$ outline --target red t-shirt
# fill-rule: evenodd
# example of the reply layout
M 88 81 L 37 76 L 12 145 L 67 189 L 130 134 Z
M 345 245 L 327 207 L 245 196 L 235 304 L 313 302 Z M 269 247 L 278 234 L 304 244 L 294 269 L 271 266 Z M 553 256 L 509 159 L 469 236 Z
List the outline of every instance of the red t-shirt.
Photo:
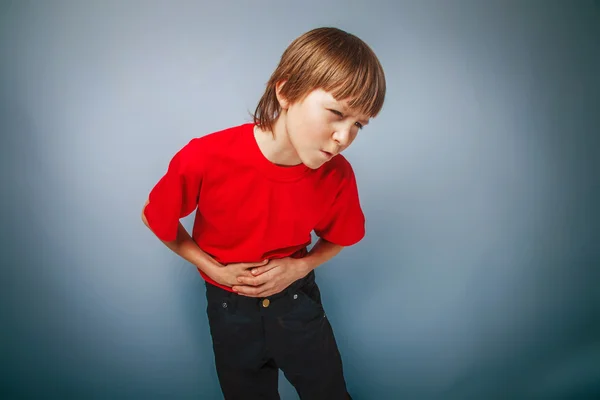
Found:
M 361 240 L 365 233 L 365 219 L 360 206 L 356 181 L 351 165 L 342 155 L 338 155 L 314 171 L 302 164 L 290 167 L 277 166 L 264 157 L 254 137 L 254 124 L 248 123 L 193 139 L 174 155 L 165 174 L 152 189 L 144 212 L 150 228 L 162 240 L 171 241 L 176 239 L 179 220 L 197 210 L 191 236 L 200 248 L 220 263 L 257 262 L 267 259 L 304 256 L 311 241 L 311 232 L 328 241 L 344 246 L 350 246 Z M 203 279 L 230 292 L 231 288 L 218 284 L 200 270 Z

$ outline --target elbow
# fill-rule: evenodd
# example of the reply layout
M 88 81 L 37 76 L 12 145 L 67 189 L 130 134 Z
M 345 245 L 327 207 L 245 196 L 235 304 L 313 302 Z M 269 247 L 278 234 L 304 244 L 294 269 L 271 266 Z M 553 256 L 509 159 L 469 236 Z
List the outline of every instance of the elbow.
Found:
M 142 209 L 141 216 L 141 218 L 144 224 L 148 227 L 149 227 L 149 225 L 147 219 L 145 215 L 145 211 L 147 206 L 149 202 L 148 200 L 147 200 Z

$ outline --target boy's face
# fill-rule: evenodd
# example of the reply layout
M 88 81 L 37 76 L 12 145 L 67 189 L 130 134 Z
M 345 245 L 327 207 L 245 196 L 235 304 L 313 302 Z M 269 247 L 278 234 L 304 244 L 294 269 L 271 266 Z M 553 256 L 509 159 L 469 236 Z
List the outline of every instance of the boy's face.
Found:
M 311 92 L 302 100 L 292 104 L 287 104 L 285 100 L 280 99 L 280 104 L 285 111 L 285 126 L 290 142 L 296 151 L 303 164 L 313 169 L 318 168 L 326 162 L 349 147 L 356 137 L 360 128 L 369 123 L 369 116 L 360 115 L 347 107 L 347 101 L 338 101 L 328 92 L 318 89 Z

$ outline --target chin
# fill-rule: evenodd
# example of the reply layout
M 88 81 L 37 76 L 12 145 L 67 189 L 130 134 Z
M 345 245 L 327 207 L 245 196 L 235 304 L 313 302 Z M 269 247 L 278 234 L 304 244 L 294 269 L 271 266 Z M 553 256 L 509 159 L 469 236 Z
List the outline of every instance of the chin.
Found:
M 325 162 L 324 162 L 321 160 L 316 160 L 312 159 L 314 160 L 309 160 L 303 161 L 303 164 L 309 168 L 315 170 L 321 167 Z
M 324 163 L 321 163 L 317 164 L 307 165 L 307 167 L 309 167 L 311 169 L 315 170 L 321 167 Z

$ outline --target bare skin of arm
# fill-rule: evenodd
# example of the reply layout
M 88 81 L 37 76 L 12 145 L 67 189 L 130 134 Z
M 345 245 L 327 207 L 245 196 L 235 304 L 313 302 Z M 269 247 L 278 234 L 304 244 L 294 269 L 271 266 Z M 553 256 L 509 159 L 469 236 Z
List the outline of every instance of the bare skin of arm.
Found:
M 239 294 L 251 297 L 266 297 L 281 292 L 293 282 L 306 276 L 309 272 L 328 261 L 338 254 L 344 247 L 330 242 L 320 238 L 307 256 L 298 259 L 289 257 L 256 263 L 239 263 L 224 265 L 219 263 L 201 249 L 193 240 L 183 225 L 179 221 L 177 237 L 174 241 L 161 241 L 171 250 L 195 266 L 218 283 L 230 287 Z M 147 199 L 140 217 L 146 226 L 151 229 L 144 213 L 145 207 L 150 203 Z
M 266 261 L 258 263 L 240 263 L 224 265 L 219 263 L 201 249 L 194 241 L 183 225 L 179 221 L 177 237 L 174 241 L 161 241 L 172 251 L 195 266 L 218 283 L 229 287 L 239 284 L 238 278 L 243 276 L 252 277 L 250 270 L 260 266 L 266 265 Z M 142 220 L 147 227 L 151 229 L 144 213 L 145 207 L 149 204 L 149 200 L 146 200 L 141 215 Z

